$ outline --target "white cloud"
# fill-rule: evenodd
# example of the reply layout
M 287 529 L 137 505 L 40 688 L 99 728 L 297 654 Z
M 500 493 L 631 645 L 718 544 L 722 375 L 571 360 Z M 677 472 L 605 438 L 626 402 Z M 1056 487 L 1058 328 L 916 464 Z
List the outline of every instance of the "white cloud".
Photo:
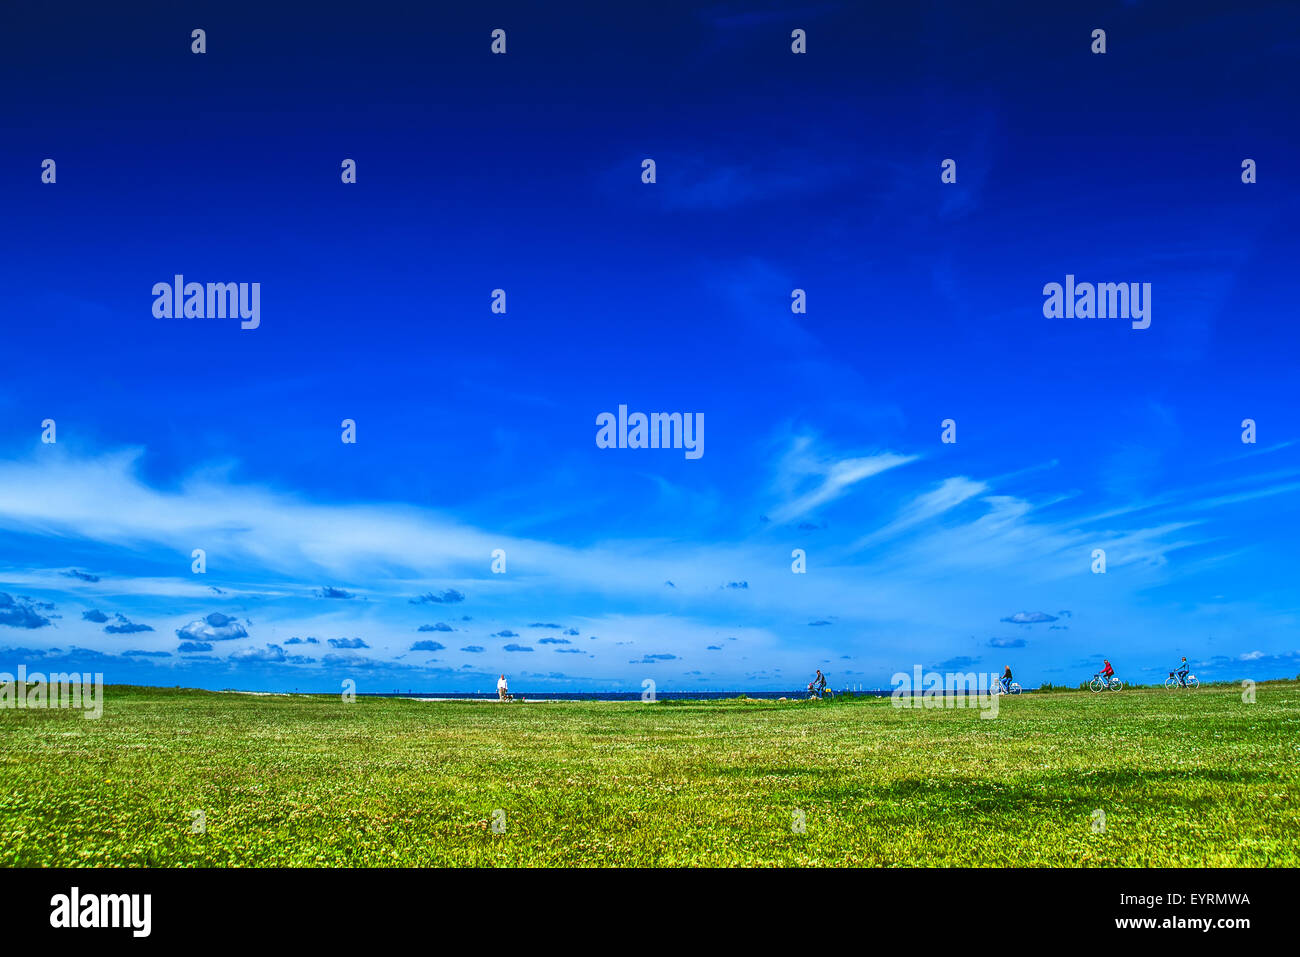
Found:
M 776 484 L 777 489 L 795 496 L 769 513 L 769 517 L 776 522 L 789 522 L 840 497 L 860 481 L 914 461 L 919 457 L 886 452 L 868 456 L 836 459 L 821 458 L 812 451 L 812 438 L 804 436 L 797 438 L 783 460 Z
M 910 502 L 893 521 L 877 531 L 865 537 L 852 547 L 858 548 L 877 543 L 920 525 L 964 503 L 970 499 L 987 491 L 988 485 L 962 477 L 953 477 L 945 480 L 936 488 L 921 494 Z

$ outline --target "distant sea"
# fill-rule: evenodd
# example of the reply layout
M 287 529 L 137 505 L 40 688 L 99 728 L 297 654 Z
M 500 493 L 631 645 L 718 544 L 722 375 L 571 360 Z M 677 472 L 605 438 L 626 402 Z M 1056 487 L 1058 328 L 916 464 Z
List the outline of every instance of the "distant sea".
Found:
M 783 697 L 807 697 L 809 692 L 805 689 L 797 691 L 655 691 L 655 698 L 669 700 L 712 700 L 738 698 L 742 695 L 756 699 L 777 699 Z M 641 691 L 585 692 L 511 691 L 516 699 L 589 701 L 594 700 L 621 701 L 641 701 Z M 497 693 L 437 692 L 394 691 L 388 692 L 357 692 L 357 696 L 482 700 L 496 700 Z M 887 697 L 892 693 L 888 690 L 865 690 L 847 693 L 864 696 Z

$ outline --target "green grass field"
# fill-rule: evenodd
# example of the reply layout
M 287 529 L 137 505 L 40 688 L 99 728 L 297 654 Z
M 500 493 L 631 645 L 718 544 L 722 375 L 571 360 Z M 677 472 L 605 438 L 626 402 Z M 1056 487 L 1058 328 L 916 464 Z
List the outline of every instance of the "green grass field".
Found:
M 776 703 L 494 703 L 258 696 L 109 686 L 100 721 L 69 711 L 0 711 L 0 864 L 11 866 L 106 865 L 226 866 L 231 865 L 848 865 L 1263 866 L 1300 864 L 1300 683 L 1259 684 L 1256 703 L 1246 705 L 1235 685 L 1180 693 L 1140 689 L 1100 695 L 1064 691 L 1004 699 L 996 720 L 981 719 L 977 710 L 901 710 L 882 699 Z M 492 832 L 496 810 L 504 811 L 504 833 Z M 1105 813 L 1105 831 L 1094 832 L 1097 809 Z M 197 834 L 195 812 L 202 812 L 206 832 Z

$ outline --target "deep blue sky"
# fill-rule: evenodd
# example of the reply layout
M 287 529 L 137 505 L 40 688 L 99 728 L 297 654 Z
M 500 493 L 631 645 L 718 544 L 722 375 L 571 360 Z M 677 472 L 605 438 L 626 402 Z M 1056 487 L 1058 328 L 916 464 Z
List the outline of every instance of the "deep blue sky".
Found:
M 1300 476 L 1295 374 L 1297 12 L 1290 4 L 971 5 L 471 5 L 377 3 L 296 13 L 265 4 L 135 5 L 136 12 L 12 2 L 0 10 L 0 248 L 4 369 L 0 385 L 0 649 L 0 668 L 93 665 L 110 681 L 333 691 L 349 676 L 363 689 L 485 690 L 500 671 L 533 688 L 791 688 L 820 664 L 835 685 L 880 685 L 913 666 L 1016 670 L 1026 685 L 1086 679 L 1106 654 L 1133 680 L 1153 680 L 1185 653 L 1206 678 L 1276 677 L 1300 672 L 1295 585 Z M 180 272 L 190 280 L 261 282 L 261 324 L 153 317 L 151 286 Z M 1044 319 L 1042 287 L 1069 274 L 1083 281 L 1152 283 L 1152 323 Z M 705 452 L 597 449 L 595 416 L 618 408 L 704 413 Z M 213 615 L 235 618 L 199 651 L 178 650 Z M 153 631 L 105 633 L 118 614 Z M 208 549 L 208 574 L 190 574 L 190 551 Z M 790 313 L 791 289 L 807 289 L 808 315 Z M 808 54 L 791 54 L 791 29 L 808 31 Z M 807 550 L 808 574 L 791 574 L 791 549 Z M 358 161 L 358 184 L 339 182 L 344 157 Z M 340 442 L 341 419 L 358 421 L 358 444 Z M 507 30 L 507 55 L 488 52 L 495 27 Z M 507 574 L 489 572 L 494 547 L 507 549 Z M 944 418 L 958 421 L 957 444 L 939 443 Z M 207 54 L 189 52 L 194 27 L 207 30 Z M 1107 30 L 1107 54 L 1090 53 L 1092 29 Z M 939 182 L 943 159 L 957 160 L 957 184 Z M 505 317 L 488 310 L 496 287 L 509 296 Z M 1107 574 L 1090 572 L 1092 549 L 1107 550 Z M 57 160 L 57 184 L 39 182 L 44 158 Z M 1241 443 L 1242 419 L 1258 422 L 1258 443 Z M 1242 159 L 1257 161 L 1259 182 L 1241 183 Z M 656 159 L 658 182 L 640 182 L 643 158 Z M 44 418 L 57 421 L 57 444 L 40 443 Z M 463 602 L 413 604 L 453 589 Z

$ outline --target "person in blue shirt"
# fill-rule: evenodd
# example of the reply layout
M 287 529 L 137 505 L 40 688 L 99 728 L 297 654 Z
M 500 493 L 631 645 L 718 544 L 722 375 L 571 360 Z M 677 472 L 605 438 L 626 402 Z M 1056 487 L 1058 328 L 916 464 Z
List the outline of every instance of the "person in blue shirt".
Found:
M 1190 670 L 1188 665 L 1186 656 L 1183 656 L 1176 672 L 1181 687 L 1186 687 L 1186 679 Z

